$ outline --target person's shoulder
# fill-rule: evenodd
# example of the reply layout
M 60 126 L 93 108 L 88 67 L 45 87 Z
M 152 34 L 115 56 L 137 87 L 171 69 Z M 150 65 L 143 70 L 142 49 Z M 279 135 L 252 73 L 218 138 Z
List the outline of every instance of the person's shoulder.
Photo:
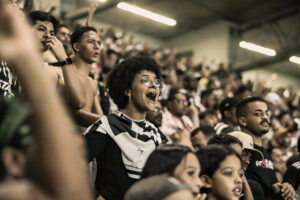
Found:
M 294 162 L 291 166 L 299 170 L 300 168 L 300 161 L 296 161 L 298 162 Z

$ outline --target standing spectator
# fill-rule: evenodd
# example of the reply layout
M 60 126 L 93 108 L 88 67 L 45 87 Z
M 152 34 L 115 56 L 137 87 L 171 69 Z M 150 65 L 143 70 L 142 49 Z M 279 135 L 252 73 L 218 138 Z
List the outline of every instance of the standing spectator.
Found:
M 101 117 L 97 122 L 90 126 L 85 134 L 89 155 L 88 157 L 90 161 L 96 158 L 98 167 L 96 179 L 95 187 L 101 197 L 113 200 L 122 199 L 128 188 L 140 178 L 146 160 L 152 151 L 160 144 L 167 141 L 160 131 L 151 123 L 145 120 L 147 112 L 154 109 L 157 102 L 161 87 L 159 66 L 154 60 L 146 57 L 133 57 L 122 62 L 115 67 L 110 75 L 107 83 L 109 94 L 120 110 L 115 112 L 110 115 Z
M 287 183 L 279 183 L 276 177 L 272 161 L 270 156 L 267 152 L 262 146 L 262 136 L 269 131 L 270 123 L 269 110 L 267 105 L 263 99 L 259 97 L 251 97 L 244 100 L 237 105 L 237 114 L 238 122 L 240 126 L 242 131 L 248 134 L 252 137 L 254 144 L 254 148 L 259 151 L 263 153 L 264 159 L 261 161 L 251 162 L 246 173 L 247 179 L 252 179 L 258 182 L 261 186 L 263 190 L 265 199 L 267 200 L 272 199 L 281 199 L 282 196 L 285 199 L 293 198 L 295 192 L 291 185 Z

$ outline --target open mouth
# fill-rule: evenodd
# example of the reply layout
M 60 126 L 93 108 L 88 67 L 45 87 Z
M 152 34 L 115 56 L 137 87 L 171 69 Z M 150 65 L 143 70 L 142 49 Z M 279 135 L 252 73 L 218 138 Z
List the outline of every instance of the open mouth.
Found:
M 150 101 L 155 102 L 156 100 L 156 92 L 150 92 L 146 94 L 146 96 Z
M 238 187 L 234 189 L 233 192 L 235 196 L 239 197 L 241 195 L 242 189 Z

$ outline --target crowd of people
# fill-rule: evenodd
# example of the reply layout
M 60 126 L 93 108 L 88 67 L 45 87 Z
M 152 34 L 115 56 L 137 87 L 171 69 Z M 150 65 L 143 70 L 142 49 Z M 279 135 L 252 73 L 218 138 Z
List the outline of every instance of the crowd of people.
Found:
M 98 30 L 92 26 L 93 17 L 97 4 L 91 4 L 85 26 L 76 26 L 59 21 L 50 13 L 42 11 L 33 11 L 26 13 L 20 9 L 15 0 L 0 0 L 0 199 L 21 200 L 37 199 L 120 200 L 183 200 L 235 200 L 239 199 L 250 200 L 289 200 L 300 199 L 300 106 L 300 94 L 290 88 L 270 88 L 264 83 L 243 82 L 241 74 L 227 70 L 223 64 L 208 65 L 204 63 L 195 65 L 176 49 L 150 49 L 146 42 L 135 42 L 132 37 L 126 39 L 125 35 L 117 35 L 112 28 L 106 31 Z

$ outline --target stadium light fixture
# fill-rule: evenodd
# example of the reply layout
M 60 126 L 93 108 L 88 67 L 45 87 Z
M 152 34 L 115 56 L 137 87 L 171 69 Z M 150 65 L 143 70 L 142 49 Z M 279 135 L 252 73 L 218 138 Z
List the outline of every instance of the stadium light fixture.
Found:
M 291 56 L 289 59 L 289 61 L 297 64 L 300 64 L 300 57 L 295 56 Z
M 128 3 L 121 2 L 117 4 L 117 7 L 126 11 L 139 15 L 152 20 L 165 24 L 170 26 L 174 26 L 177 24 L 176 20 L 166 17 L 156 13 L 150 11 L 133 5 L 128 4 Z
M 276 51 L 272 49 L 260 46 L 249 42 L 241 41 L 239 44 L 240 47 L 243 48 L 263 54 L 270 56 L 274 56 L 276 55 Z

